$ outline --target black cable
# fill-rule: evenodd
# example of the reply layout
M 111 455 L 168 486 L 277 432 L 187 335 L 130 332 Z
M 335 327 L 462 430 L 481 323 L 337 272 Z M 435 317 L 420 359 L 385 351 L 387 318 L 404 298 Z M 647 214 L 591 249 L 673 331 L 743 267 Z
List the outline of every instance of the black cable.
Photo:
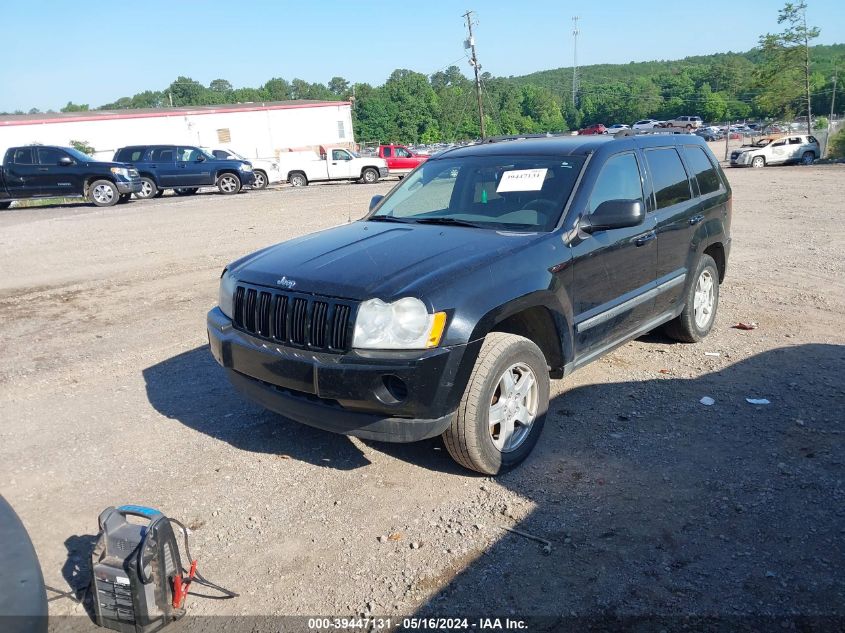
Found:
M 231 599 L 239 596 L 239 594 L 214 583 L 208 580 L 201 575 L 199 571 L 195 572 L 194 582 L 205 587 L 221 592 L 224 596 L 212 596 L 204 594 L 191 594 L 200 597 L 212 599 Z M 182 530 L 184 539 L 185 549 L 189 564 L 187 568 L 189 570 L 193 560 L 189 547 L 188 528 L 178 520 L 168 517 L 169 521 L 179 526 Z

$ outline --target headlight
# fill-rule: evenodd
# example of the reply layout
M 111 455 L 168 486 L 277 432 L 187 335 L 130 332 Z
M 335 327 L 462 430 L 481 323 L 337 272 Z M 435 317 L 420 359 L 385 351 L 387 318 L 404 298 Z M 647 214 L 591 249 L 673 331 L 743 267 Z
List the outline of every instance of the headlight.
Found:
M 253 169 L 252 165 L 248 164 L 244 163 L 246 164 L 242 164 L 241 169 L 242 171 L 247 172 L 252 171 Z
M 218 305 L 220 309 L 229 319 L 233 318 L 234 309 L 233 308 L 234 296 L 236 288 L 236 281 L 228 271 L 224 269 L 220 279 L 218 299 Z
M 113 174 L 121 176 L 127 179 L 130 178 L 128 169 L 119 167 L 113 167 L 109 169 Z
M 429 313 L 421 300 L 411 297 L 406 297 L 388 304 L 378 299 L 372 299 L 364 302 L 360 305 L 355 325 L 352 347 L 362 349 L 423 349 L 435 347 L 439 344 L 444 329 L 446 318 L 445 312 Z

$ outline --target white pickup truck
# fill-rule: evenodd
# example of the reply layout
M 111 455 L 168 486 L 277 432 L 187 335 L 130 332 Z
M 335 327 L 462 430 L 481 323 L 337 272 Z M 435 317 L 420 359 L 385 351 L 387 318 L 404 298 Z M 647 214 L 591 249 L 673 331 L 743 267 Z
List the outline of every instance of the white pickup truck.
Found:
M 278 169 L 291 186 L 306 186 L 311 182 L 337 180 L 357 180 L 364 183 L 371 184 L 388 175 L 388 168 L 385 160 L 377 157 L 362 157 L 348 149 L 327 147 L 324 154 L 320 155 L 312 151 L 283 153 L 279 156 Z

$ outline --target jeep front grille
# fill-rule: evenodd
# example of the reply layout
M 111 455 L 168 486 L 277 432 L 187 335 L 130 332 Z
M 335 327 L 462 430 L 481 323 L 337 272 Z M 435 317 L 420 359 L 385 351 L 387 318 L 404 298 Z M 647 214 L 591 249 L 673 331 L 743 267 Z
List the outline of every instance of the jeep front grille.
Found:
M 337 352 L 348 351 L 350 341 L 354 303 L 337 299 L 238 285 L 234 299 L 234 324 L 236 328 L 256 336 L 290 346 Z

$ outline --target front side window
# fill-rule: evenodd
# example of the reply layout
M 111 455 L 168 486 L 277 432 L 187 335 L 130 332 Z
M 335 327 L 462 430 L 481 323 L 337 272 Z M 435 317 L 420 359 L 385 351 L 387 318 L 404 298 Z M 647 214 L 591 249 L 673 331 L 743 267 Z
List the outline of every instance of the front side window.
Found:
M 400 221 L 412 223 L 451 223 L 492 229 L 536 232 L 552 230 L 558 221 L 584 162 L 581 156 L 472 156 L 428 160 L 407 178 L 382 201 L 377 212 L 368 220 Z
M 657 209 L 665 208 L 691 199 L 691 195 L 689 179 L 678 153 L 674 148 L 662 148 L 660 149 L 649 150 L 645 152 L 653 182 Z
M 406 158 L 411 156 L 409 151 L 404 148 L 400 147 L 396 147 L 398 148 L 395 148 L 395 153 L 396 157 L 402 158 Z
M 602 168 L 590 197 L 589 210 L 591 214 L 604 202 L 611 200 L 643 200 L 641 176 L 636 158 L 632 152 L 611 157 Z
M 347 152 L 343 150 L 334 149 L 332 152 L 332 161 L 345 161 L 351 158 Z
M 203 151 L 195 147 L 180 147 L 178 150 L 178 156 L 177 160 L 181 162 L 196 162 L 200 156 L 207 158 L 209 158 Z
M 687 162 L 693 175 L 698 182 L 700 194 L 705 195 L 719 190 L 721 186 L 721 182 L 714 166 L 706 154 L 705 150 L 701 147 L 695 146 L 685 146 L 685 153 Z
M 38 156 L 39 164 L 44 165 L 49 165 L 53 166 L 58 164 L 59 160 L 67 155 L 63 152 L 52 148 L 38 148 Z

